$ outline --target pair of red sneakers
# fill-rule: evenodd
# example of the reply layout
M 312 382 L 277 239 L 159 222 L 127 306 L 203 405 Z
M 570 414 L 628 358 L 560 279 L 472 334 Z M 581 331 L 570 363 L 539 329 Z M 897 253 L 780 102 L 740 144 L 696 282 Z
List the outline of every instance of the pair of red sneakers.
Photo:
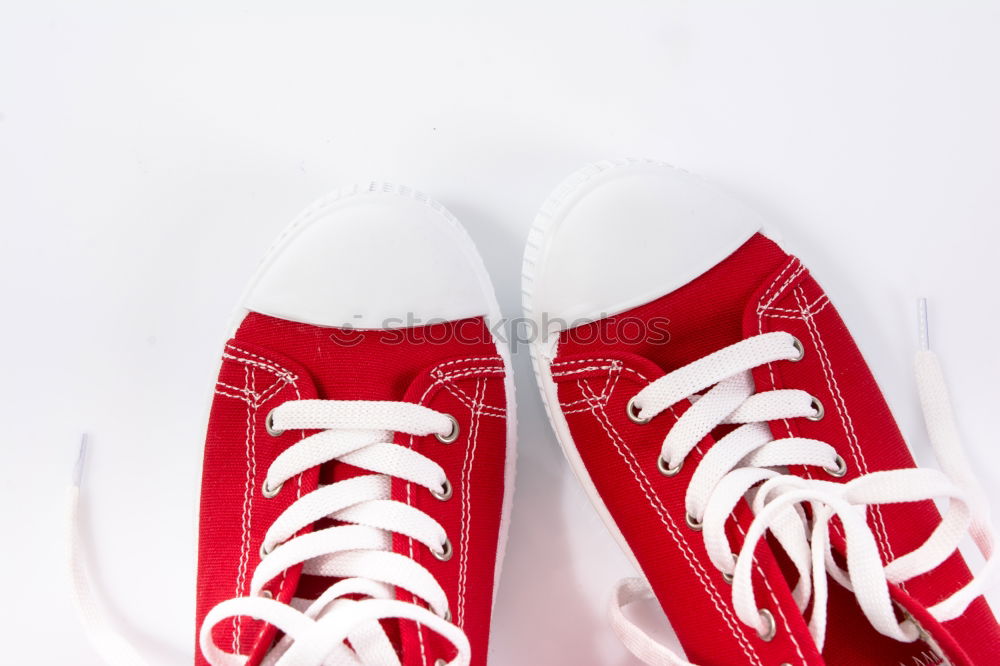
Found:
M 994 558 L 984 502 L 962 457 L 936 360 L 926 349 L 918 354 L 918 378 L 930 433 L 946 473 L 916 467 L 870 372 L 830 300 L 797 259 L 786 254 L 754 213 L 693 176 L 652 161 L 625 161 L 589 166 L 562 185 L 545 204 L 529 237 L 524 264 L 525 311 L 540 335 L 529 344 L 545 406 L 568 460 L 607 524 L 645 578 L 625 580 L 614 593 L 610 623 L 630 650 L 651 666 L 690 663 L 645 635 L 621 609 L 635 599 L 656 595 L 692 663 L 707 665 L 986 665 L 1000 662 L 1000 628 L 981 594 Z M 515 453 L 513 384 L 501 317 L 484 265 L 458 222 L 443 207 L 408 189 L 375 183 L 335 193 L 312 206 L 278 239 L 247 291 L 223 353 L 207 434 L 201 504 L 196 663 L 219 665 L 483 666 L 487 661 L 490 621 L 510 514 Z M 988 560 L 983 573 L 973 577 L 957 548 L 969 535 Z

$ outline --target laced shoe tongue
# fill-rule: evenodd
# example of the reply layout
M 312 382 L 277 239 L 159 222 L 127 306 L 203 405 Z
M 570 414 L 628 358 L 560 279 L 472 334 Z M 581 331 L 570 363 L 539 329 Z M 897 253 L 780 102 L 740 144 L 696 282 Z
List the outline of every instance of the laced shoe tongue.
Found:
M 428 369 L 441 360 L 440 338 L 448 336 L 449 323 L 408 330 L 408 338 L 402 341 L 398 331 L 346 331 L 308 326 L 251 313 L 241 326 L 240 333 L 255 339 L 260 336 L 279 351 L 292 356 L 306 369 L 301 372 L 316 385 L 316 397 L 324 400 L 419 401 L 421 391 L 414 396 L 409 395 L 417 381 L 425 381 Z M 317 598 L 340 579 L 305 574 L 296 577 L 295 598 L 305 600 Z M 335 460 L 321 466 L 319 473 L 320 483 L 325 485 L 372 473 Z M 416 624 L 408 620 L 390 619 L 381 622 L 391 642 L 402 656 L 407 652 L 407 634 L 416 635 Z M 409 539 L 394 534 L 388 548 L 401 555 L 410 556 Z M 392 487 L 395 498 L 405 500 L 404 494 L 397 494 L 397 488 L 406 488 L 404 483 L 393 478 Z M 314 522 L 313 530 L 336 525 L 332 520 Z M 410 602 L 413 598 L 404 590 L 397 590 L 397 599 Z M 441 638 L 442 646 L 436 653 L 448 654 L 454 649 Z M 439 640 L 433 631 L 424 631 L 424 642 Z M 406 445 L 406 440 L 395 443 Z
M 318 598 L 330 587 L 341 580 L 341 578 L 314 575 L 302 572 L 299 577 L 294 596 L 298 599 L 312 601 Z M 319 485 L 327 485 L 372 473 L 346 463 L 334 461 L 321 466 L 319 473 Z M 397 652 L 401 651 L 399 619 L 388 619 L 380 621 L 382 626 Z M 323 519 L 314 524 L 313 529 L 318 530 L 346 523 L 329 519 Z
M 315 575 L 302 572 L 299 577 L 294 596 L 298 599 L 311 601 L 317 599 L 331 586 L 343 579 L 339 578 Z M 320 467 L 319 474 L 319 485 L 326 485 L 373 473 L 340 461 L 331 461 Z M 404 634 L 417 632 L 417 624 L 411 621 L 391 618 L 379 621 L 382 627 L 397 653 L 402 655 L 404 651 Z M 394 534 L 390 546 L 396 553 L 409 555 L 409 545 L 406 539 Z M 399 400 L 399 395 L 385 395 L 384 385 L 378 388 L 369 386 L 369 394 L 378 391 L 384 395 L 366 395 L 365 400 Z M 393 499 L 405 502 L 405 483 L 393 478 L 392 482 Z M 314 530 L 345 524 L 331 519 L 322 519 L 313 525 Z M 405 601 L 413 601 L 413 597 L 404 590 L 397 590 L 396 598 Z M 409 625 L 408 632 L 403 625 Z M 351 596 L 347 598 L 361 598 Z

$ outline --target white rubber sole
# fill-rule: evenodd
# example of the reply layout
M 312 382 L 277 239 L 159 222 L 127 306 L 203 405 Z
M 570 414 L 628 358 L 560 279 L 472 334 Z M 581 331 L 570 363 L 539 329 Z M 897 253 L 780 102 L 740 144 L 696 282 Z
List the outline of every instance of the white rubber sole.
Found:
M 598 492 L 575 445 L 566 419 L 559 405 L 557 386 L 552 377 L 550 364 L 556 353 L 557 333 L 549 342 L 539 328 L 539 336 L 528 345 L 536 379 L 544 407 L 561 448 L 572 470 L 606 527 L 638 572 L 642 572 L 641 566 Z M 522 267 L 522 304 L 526 318 L 534 320 L 538 314 L 534 306 L 535 279 L 553 232 L 559 222 L 563 204 L 593 187 L 593 178 L 612 169 L 627 168 L 632 165 L 660 164 L 650 160 L 624 159 L 596 163 L 585 166 L 565 179 L 544 202 L 534 220 L 528 236 Z
M 484 314 L 498 353 L 503 362 L 506 399 L 507 420 L 504 499 L 502 504 L 500 530 L 495 571 L 493 604 L 494 608 L 506 552 L 515 484 L 517 449 L 516 403 L 509 345 L 492 334 L 494 327 L 502 321 L 502 315 L 489 274 L 474 243 L 463 226 L 444 206 L 422 193 L 407 187 L 376 181 L 338 189 L 322 197 L 306 208 L 280 233 L 261 259 L 228 323 L 223 344 L 231 338 L 249 312 L 243 305 L 247 296 L 283 249 L 296 235 L 300 229 L 310 224 L 334 202 L 341 202 L 355 196 L 377 192 L 382 195 L 399 197 L 421 202 L 432 209 L 458 238 L 464 255 L 473 267 L 474 277 L 488 305 L 488 311 Z M 203 420 L 202 432 L 207 432 L 212 399 L 222 360 L 221 355 L 212 380 L 210 396 Z
M 525 316 L 536 323 L 540 336 L 529 345 L 534 370 L 545 408 L 558 440 L 571 468 L 610 532 L 640 573 L 642 568 L 606 507 L 586 469 L 574 443 L 564 415 L 559 407 L 557 387 L 551 376 L 550 364 L 555 356 L 559 330 L 552 332 L 550 340 L 542 329 L 544 312 L 535 303 L 539 286 L 536 281 L 546 267 L 546 259 L 555 255 L 551 250 L 551 244 L 563 221 L 573 210 L 575 203 L 600 198 L 592 194 L 622 176 L 633 176 L 660 169 L 669 175 L 662 182 L 675 199 L 656 199 L 653 204 L 663 207 L 638 212 L 643 223 L 653 228 L 663 223 L 663 211 L 680 213 L 683 225 L 701 221 L 692 217 L 694 211 L 713 222 L 711 244 L 695 243 L 692 257 L 685 257 L 679 273 L 669 275 L 667 279 L 652 279 L 663 291 L 645 292 L 649 287 L 644 284 L 633 294 L 631 281 L 615 285 L 620 292 L 603 316 L 625 311 L 653 300 L 690 282 L 735 251 L 752 235 L 759 232 L 773 238 L 773 232 L 765 229 L 765 221 L 753 211 L 700 177 L 659 161 L 647 159 L 622 159 L 589 164 L 571 175 L 559 185 L 543 204 L 529 233 L 522 269 L 522 297 Z M 587 236 L 590 243 L 601 243 L 600 239 Z M 695 233 L 705 235 L 700 224 Z M 642 238 L 645 228 L 635 232 Z M 553 303 L 552 294 L 547 294 L 549 303 Z M 591 224 L 604 221 L 591 218 Z M 616 196 L 626 196 L 619 190 Z

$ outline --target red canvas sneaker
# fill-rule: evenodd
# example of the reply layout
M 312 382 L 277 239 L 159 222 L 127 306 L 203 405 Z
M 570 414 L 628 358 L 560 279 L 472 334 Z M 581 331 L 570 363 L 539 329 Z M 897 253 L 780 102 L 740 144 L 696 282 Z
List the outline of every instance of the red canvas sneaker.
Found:
M 507 529 L 514 469 L 513 401 L 506 347 L 490 332 L 500 313 L 481 259 L 457 221 L 439 205 L 407 189 L 375 183 L 334 193 L 313 205 L 279 238 L 248 288 L 222 356 L 207 432 L 202 485 L 197 606 L 197 664 L 480 666 L 486 664 L 491 613 Z
M 875 381 L 830 300 L 800 262 L 763 233 L 760 218 L 699 179 L 656 162 L 630 161 L 590 166 L 562 185 L 543 207 L 529 238 L 524 267 L 525 310 L 542 332 L 531 348 L 542 395 L 558 438 L 572 466 L 608 526 L 644 576 L 677 633 L 689 660 L 702 665 L 797 665 L 996 664 L 1000 658 L 1000 629 L 982 595 L 985 575 L 972 576 L 956 547 L 968 534 L 987 558 L 986 574 L 995 564 L 984 502 L 959 446 L 939 368 L 930 350 L 918 353 L 918 379 L 930 434 L 945 472 L 916 468 Z M 635 578 L 620 584 L 611 608 L 612 626 L 635 654 L 651 665 L 690 663 L 647 637 L 622 613 L 622 606 L 651 592 L 644 581 Z M 932 500 L 947 502 L 943 516 Z

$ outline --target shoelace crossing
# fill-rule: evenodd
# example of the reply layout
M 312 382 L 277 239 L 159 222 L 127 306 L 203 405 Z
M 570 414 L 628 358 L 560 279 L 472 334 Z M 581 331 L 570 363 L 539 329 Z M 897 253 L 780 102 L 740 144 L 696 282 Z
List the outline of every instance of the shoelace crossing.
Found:
M 430 572 L 410 557 L 391 551 L 393 534 L 405 536 L 445 560 L 452 555 L 451 543 L 440 524 L 424 512 L 391 498 L 392 478 L 401 479 L 425 489 L 444 502 L 452 496 L 451 486 L 441 466 L 425 456 L 392 441 L 392 433 L 437 437 L 446 444 L 458 437 L 458 423 L 450 416 L 419 405 L 402 402 L 299 400 L 284 403 L 268 414 L 267 429 L 274 436 L 290 430 L 320 430 L 284 450 L 269 467 L 261 493 L 274 498 L 288 481 L 308 470 L 337 460 L 370 473 L 324 485 L 296 499 L 268 528 L 261 551 L 262 559 L 250 580 L 249 595 L 220 602 L 207 614 L 198 637 L 203 655 L 215 666 L 243 666 L 247 657 L 217 646 L 213 639 L 213 628 L 241 616 L 253 618 L 275 626 L 284 634 L 263 660 L 267 666 L 320 666 L 326 664 L 369 666 L 400 666 L 400 660 L 380 621 L 390 619 L 414 621 L 446 638 L 458 653 L 450 662 L 438 658 L 434 666 L 467 666 L 472 658 L 469 642 L 463 631 L 452 623 L 446 594 Z M 104 658 L 115 665 L 142 663 L 134 649 L 111 629 L 91 592 L 80 540 L 78 515 L 80 465 L 70 496 L 72 562 L 75 593 L 89 634 Z M 300 564 L 304 574 L 340 579 L 314 600 L 293 599 L 291 605 L 273 599 L 265 586 L 285 571 Z M 396 600 L 396 589 L 406 590 L 424 605 Z M 302 530 L 326 518 L 335 525 L 301 534 Z
M 927 610 L 941 622 L 957 617 L 984 591 L 997 565 L 986 500 L 961 447 L 941 367 L 926 341 L 926 306 L 921 302 L 921 348 L 916 359 L 917 382 L 930 440 L 944 472 L 930 469 L 904 469 L 871 473 L 841 484 L 821 476 L 843 477 L 847 469 L 845 461 L 824 441 L 797 437 L 774 439 L 767 423 L 784 419 L 824 417 L 823 403 L 802 390 L 786 389 L 755 392 L 751 370 L 771 363 L 800 361 L 807 350 L 790 333 L 768 333 L 743 340 L 655 380 L 633 397 L 627 405 L 630 419 L 644 424 L 687 399 L 693 402 L 666 435 L 657 464 L 664 476 L 676 475 L 699 442 L 721 425 L 736 425 L 706 452 L 692 476 L 685 495 L 688 526 L 702 533 L 707 555 L 732 587 L 733 606 L 738 618 L 769 641 L 777 630 L 772 611 L 758 606 L 753 589 L 753 554 L 760 540 L 770 532 L 799 572 L 792 597 L 803 615 L 812 599 L 809 631 L 821 651 L 825 642 L 828 577 L 854 593 L 865 616 L 878 632 L 903 642 L 919 638 L 918 628 L 910 621 L 897 622 L 888 583 L 902 583 L 938 567 L 970 535 L 987 563 L 968 584 Z M 867 507 L 884 503 L 918 502 L 927 500 L 948 500 L 942 520 L 923 544 L 883 565 L 877 542 L 866 520 Z M 685 666 L 691 663 L 654 641 L 624 615 L 623 607 L 653 595 L 644 580 L 629 579 L 620 582 L 610 608 L 612 627 L 631 652 L 651 666 Z M 755 516 L 737 553 L 724 530 L 727 522 L 741 501 L 747 499 Z M 846 542 L 846 570 L 835 561 L 830 536 L 834 516 Z M 804 478 L 784 472 L 791 465 L 816 469 L 818 478 Z

